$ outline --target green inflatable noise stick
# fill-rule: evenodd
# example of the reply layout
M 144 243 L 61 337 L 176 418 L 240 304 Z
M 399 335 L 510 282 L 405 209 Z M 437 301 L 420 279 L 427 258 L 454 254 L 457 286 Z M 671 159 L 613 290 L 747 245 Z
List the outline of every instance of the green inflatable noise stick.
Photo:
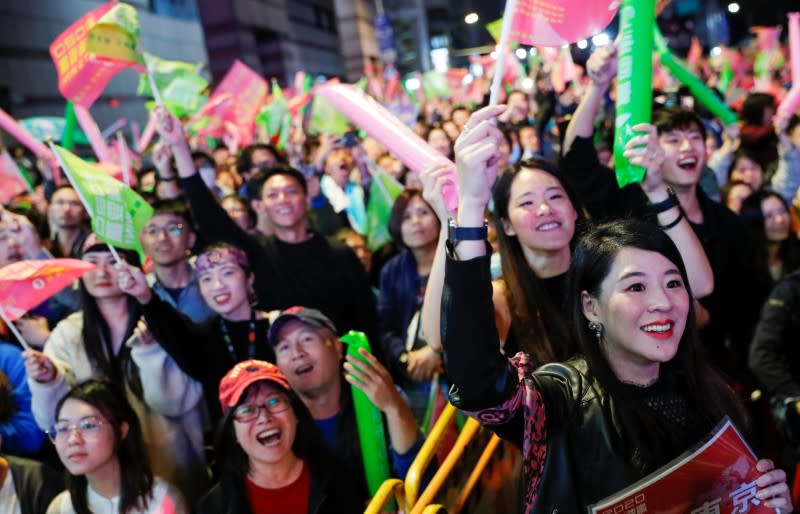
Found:
M 735 113 L 708 87 L 696 76 L 682 65 L 673 55 L 659 31 L 654 27 L 655 46 L 661 63 L 680 83 L 686 86 L 698 102 L 706 107 L 714 116 L 718 118 L 726 125 L 734 124 L 738 119 Z
M 614 150 L 616 177 L 620 188 L 632 183 L 640 183 L 646 173 L 644 168 L 630 164 L 623 154 L 629 140 L 639 134 L 635 133 L 632 127 L 642 123 L 650 123 L 652 98 L 652 62 L 653 32 L 655 24 L 655 2 L 649 1 L 623 0 L 619 11 L 620 21 L 620 33 L 618 47 L 618 72 Z
M 364 468 L 370 496 L 374 496 L 384 481 L 390 478 L 390 470 L 385 438 L 383 418 L 380 411 L 360 389 L 351 385 L 354 406 Z M 355 331 L 351 331 L 340 337 L 341 341 L 347 344 L 347 355 L 353 357 L 366 364 L 365 358 L 358 351 L 362 348 L 371 353 L 371 347 L 364 333 Z

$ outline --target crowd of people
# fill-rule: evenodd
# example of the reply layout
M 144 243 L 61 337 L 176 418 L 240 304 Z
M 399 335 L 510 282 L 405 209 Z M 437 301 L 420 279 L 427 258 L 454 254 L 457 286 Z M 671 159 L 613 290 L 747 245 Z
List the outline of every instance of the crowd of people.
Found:
M 17 196 L 0 211 L 0 267 L 27 259 L 69 257 L 95 264 L 95 269 L 14 323 L 29 350 L 4 326 L 0 354 L 0 511 L 11 513 L 156 513 L 170 502 L 176 513 L 361 513 L 370 499 L 351 389 L 362 390 L 383 416 L 391 476 L 404 477 L 426 438 L 434 393 L 450 389 L 450 402 L 522 449 L 525 512 L 577 512 L 649 474 L 702 440 L 727 415 L 765 459 L 758 461 L 757 497 L 766 506 L 789 512 L 793 509 L 785 469 L 793 470 L 800 448 L 800 355 L 791 341 L 800 331 L 800 228 L 794 206 L 800 205 L 800 116 L 776 116 L 776 99 L 768 93 L 751 93 L 741 102 L 741 121 L 724 128 L 703 109 L 655 104 L 651 124 L 637 125 L 624 157 L 647 171 L 642 182 L 618 188 L 610 153 L 617 52 L 610 44 L 595 51 L 587 63 L 585 76 L 557 95 L 543 77 L 534 93 L 511 90 L 503 105 L 472 108 L 440 98 L 426 100 L 414 129 L 443 156 L 456 162 L 457 174 L 443 160 L 416 174 L 367 134 L 309 135 L 297 123 L 284 150 L 261 142 L 232 153 L 224 146 L 206 150 L 163 105 L 154 107 L 160 141 L 147 152 L 151 164 L 138 170 L 136 189 L 155 211 L 138 236 L 146 259 L 127 249 L 112 250 L 93 233 L 79 194 L 43 161 L 27 163 L 37 178 L 36 192 Z M 393 241 L 372 249 L 367 238 L 369 186 L 377 167 L 403 185 L 386 224 Z M 349 356 L 340 337 L 353 329 L 365 333 L 373 351 Z M 458 185 L 459 208 L 448 210 L 442 190 Z

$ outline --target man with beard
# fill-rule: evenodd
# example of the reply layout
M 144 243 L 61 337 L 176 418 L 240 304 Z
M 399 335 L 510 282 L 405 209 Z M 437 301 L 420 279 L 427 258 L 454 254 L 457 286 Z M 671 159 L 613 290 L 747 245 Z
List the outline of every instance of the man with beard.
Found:
M 188 210 L 182 202 L 173 200 L 163 200 L 154 204 L 154 214 L 142 230 L 140 239 L 144 252 L 154 264 L 154 270 L 147 277 L 151 287 L 158 296 L 188 317 L 195 323 L 199 324 L 215 314 L 205 302 L 200 293 L 199 286 L 189 259 L 191 250 L 195 243 L 196 237 Z

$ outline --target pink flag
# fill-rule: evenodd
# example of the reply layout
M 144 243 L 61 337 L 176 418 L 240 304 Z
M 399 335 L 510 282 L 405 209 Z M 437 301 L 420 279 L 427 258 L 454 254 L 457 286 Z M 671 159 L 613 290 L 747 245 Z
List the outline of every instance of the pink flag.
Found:
M 137 63 L 108 56 L 102 56 L 91 53 L 87 47 L 90 33 L 105 14 L 119 4 L 116 0 L 110 1 L 86 13 L 61 33 L 49 47 L 50 54 L 58 72 L 58 87 L 63 96 L 77 105 L 89 108 L 100 95 L 110 80 L 121 70 L 130 66 L 137 66 Z
M 24 179 L 16 163 L 5 149 L 0 157 L 0 204 L 4 204 L 8 202 L 15 196 L 29 191 L 29 187 L 27 183 Z
M 87 108 L 77 104 L 74 104 L 74 111 L 78 122 L 86 135 L 95 154 L 99 161 L 104 161 L 111 160 L 111 153 L 108 146 L 97 125 Z
M 612 20 L 620 5 L 620 0 L 517 0 L 511 24 L 510 39 L 528 45 L 560 46 L 586 38 L 603 30 Z
M 558 94 L 564 91 L 567 83 L 576 79 L 575 65 L 572 59 L 570 49 L 568 48 L 561 48 L 559 58 L 552 63 L 551 80 L 554 89 Z
M 93 270 L 96 266 L 87 262 L 75 259 L 60 258 L 44 260 L 26 260 L 7 265 L 0 270 L 0 306 L 11 322 L 17 320 L 30 310 L 57 293 L 73 281 L 88 271 Z
M 687 62 L 692 69 L 696 70 L 700 62 L 703 53 L 703 49 L 698 38 L 696 36 L 692 38 L 691 44 L 687 58 Z
M 257 115 L 268 94 L 269 88 L 267 82 L 253 70 L 240 61 L 236 60 L 205 105 L 192 119 L 197 120 L 207 117 L 211 118 L 216 131 L 224 132 L 224 122 L 229 121 L 234 123 L 246 139 L 239 142 L 243 145 L 248 145 L 252 143 L 253 126 Z

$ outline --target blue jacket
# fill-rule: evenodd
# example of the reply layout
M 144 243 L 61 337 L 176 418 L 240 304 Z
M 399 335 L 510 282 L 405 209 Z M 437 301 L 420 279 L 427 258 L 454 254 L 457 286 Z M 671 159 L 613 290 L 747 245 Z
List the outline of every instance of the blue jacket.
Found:
M 378 301 L 379 331 L 385 357 L 390 365 L 396 363 L 398 358 L 406 349 L 406 334 L 408 326 L 414 314 L 419 307 L 418 296 L 421 286 L 421 281 L 417 271 L 417 264 L 413 255 L 410 251 L 405 250 L 388 261 L 381 271 L 380 290 Z
M 27 378 L 20 349 L 11 343 L 0 342 L 0 371 L 7 376 L 13 390 L 12 398 L 17 410 L 8 420 L 0 423 L 0 433 L 4 453 L 16 455 L 36 452 L 40 447 L 46 435 L 37 425 L 31 410 L 31 394 L 27 382 Z

